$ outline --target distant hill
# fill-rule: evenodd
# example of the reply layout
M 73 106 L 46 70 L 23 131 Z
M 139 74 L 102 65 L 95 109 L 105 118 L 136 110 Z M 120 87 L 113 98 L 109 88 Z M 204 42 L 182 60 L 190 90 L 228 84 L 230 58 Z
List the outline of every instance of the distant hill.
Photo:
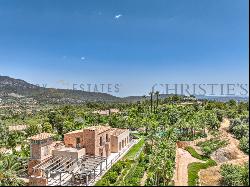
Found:
M 144 95 L 146 96 L 132 96 L 124 97 L 123 100 L 128 102 L 132 102 L 141 101 L 147 99 L 147 100 L 151 98 L 150 97 L 149 95 Z M 159 99 L 163 99 L 169 97 L 174 95 L 172 94 L 159 94 Z M 157 97 L 154 95 L 153 98 L 154 99 Z
M 70 103 L 74 104 L 83 103 L 87 101 L 102 101 L 106 102 L 119 101 L 122 99 L 105 93 L 88 92 L 77 90 L 61 89 L 47 88 L 43 88 L 26 82 L 22 80 L 18 79 L 11 78 L 7 76 L 0 76 L 0 97 L 9 96 L 13 95 L 14 94 L 18 95 L 20 97 L 25 97 L 32 98 L 40 102 L 45 103 L 70 104 Z
M 230 100 L 235 100 L 239 102 L 247 102 L 249 101 L 249 97 L 232 96 L 206 96 L 196 95 L 195 97 L 198 99 L 205 100 L 203 99 L 210 100 L 224 102 L 228 102 Z
M 89 92 L 78 90 L 61 89 L 49 88 L 44 88 L 25 82 L 24 80 L 16 79 L 6 76 L 0 76 L 0 98 L 8 97 L 17 98 L 31 98 L 41 103 L 58 104 L 78 104 L 90 101 L 113 102 L 132 102 L 141 101 L 146 99 L 150 99 L 150 95 L 144 96 L 131 96 L 122 98 L 116 97 L 106 93 Z M 239 101 L 248 101 L 249 97 L 227 97 L 205 96 L 199 96 L 199 95 L 195 98 L 200 99 L 214 100 L 224 102 L 228 101 L 232 99 Z M 160 94 L 158 97 L 162 99 L 174 95 L 172 94 Z

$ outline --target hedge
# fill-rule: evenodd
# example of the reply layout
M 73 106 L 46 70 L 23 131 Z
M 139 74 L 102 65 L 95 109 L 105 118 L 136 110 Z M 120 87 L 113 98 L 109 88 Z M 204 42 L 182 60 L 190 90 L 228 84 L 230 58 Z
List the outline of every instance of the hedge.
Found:
M 202 169 L 206 169 L 210 167 L 215 166 L 217 165 L 215 161 L 211 159 L 208 159 L 206 162 L 206 163 L 195 162 L 188 165 L 188 186 L 196 186 L 198 183 L 199 175 L 198 177 L 198 172 Z
M 144 139 L 141 139 L 137 144 L 132 147 L 129 151 L 123 158 L 123 160 L 127 160 L 126 159 L 130 160 L 134 160 L 135 157 L 138 152 L 139 150 L 140 152 L 140 150 L 144 144 Z
M 114 185 L 118 183 L 117 180 L 121 179 L 119 178 L 123 178 L 123 176 L 127 174 L 127 170 L 129 170 L 131 166 L 131 164 L 135 161 L 133 161 L 135 157 L 140 150 L 144 144 L 144 139 L 141 139 L 137 144 L 132 147 L 129 151 L 123 158 L 123 159 L 114 164 L 111 168 L 100 180 L 96 182 L 95 186 L 107 186 Z

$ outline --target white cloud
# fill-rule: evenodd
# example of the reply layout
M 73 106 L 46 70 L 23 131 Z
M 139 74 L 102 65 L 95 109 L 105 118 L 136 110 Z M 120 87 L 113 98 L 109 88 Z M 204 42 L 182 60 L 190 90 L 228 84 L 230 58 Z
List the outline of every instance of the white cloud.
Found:
M 81 60 L 85 60 L 85 57 L 81 57 Z
M 122 15 L 123 14 L 118 14 L 117 16 L 116 14 L 114 18 L 116 19 L 119 19 Z

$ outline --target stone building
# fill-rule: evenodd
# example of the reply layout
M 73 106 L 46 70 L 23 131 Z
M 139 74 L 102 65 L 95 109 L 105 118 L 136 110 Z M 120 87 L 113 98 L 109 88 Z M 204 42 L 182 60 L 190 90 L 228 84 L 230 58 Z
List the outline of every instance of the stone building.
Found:
M 118 152 L 122 150 L 125 146 L 127 146 L 128 143 L 129 145 L 129 130 L 127 129 L 122 129 L 112 128 L 111 131 L 111 152 Z
M 121 113 L 119 109 L 117 109 L 113 108 L 115 109 L 101 110 L 93 111 L 94 114 L 100 114 L 98 115 L 108 116 L 108 115 Z
M 31 185 L 43 186 L 47 184 L 47 179 L 42 177 L 43 175 L 42 171 L 40 170 L 35 170 L 32 168 L 39 164 L 44 161 L 45 161 L 51 157 L 52 149 L 54 149 L 53 145 L 52 147 L 53 142 L 52 137 L 53 135 L 49 133 L 42 133 L 29 138 L 30 142 L 30 159 L 28 163 L 28 175 L 30 176 L 29 183 Z
M 108 157 L 112 153 L 117 153 L 129 144 L 129 129 L 122 129 L 112 128 L 108 126 L 93 126 L 80 130 L 70 132 L 64 135 L 64 141 L 53 141 L 52 136 L 54 134 L 46 133 L 42 133 L 29 138 L 30 144 L 31 156 L 28 165 L 28 173 L 30 177 L 30 185 L 41 186 L 48 185 L 48 172 L 50 172 L 56 168 L 64 168 L 68 169 L 71 167 L 77 167 L 77 163 L 85 157 L 97 158 L 101 160 Z
M 110 140 L 111 132 L 111 128 L 108 126 L 93 126 L 84 129 L 71 132 L 68 133 L 64 135 L 64 142 L 66 147 L 83 148 L 85 148 L 86 154 L 90 155 L 94 155 L 98 156 L 107 157 L 110 155 L 111 151 L 110 143 L 111 139 Z

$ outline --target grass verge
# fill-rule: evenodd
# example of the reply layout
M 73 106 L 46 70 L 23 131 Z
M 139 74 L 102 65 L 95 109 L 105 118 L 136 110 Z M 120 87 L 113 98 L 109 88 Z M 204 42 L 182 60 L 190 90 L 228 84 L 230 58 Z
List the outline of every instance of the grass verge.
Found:
M 215 161 L 211 159 L 209 159 L 204 163 L 195 162 L 188 165 L 188 186 L 197 186 L 198 184 L 198 178 L 199 180 L 198 172 L 202 169 L 206 169 L 210 167 L 215 166 L 217 165 Z
M 185 150 L 189 152 L 193 157 L 198 159 L 201 160 L 206 161 L 205 163 L 195 162 L 188 165 L 188 186 L 194 186 L 198 185 L 198 181 L 199 177 L 198 174 L 201 169 L 206 169 L 213 166 L 215 166 L 218 164 L 215 161 L 208 157 L 203 155 L 198 154 L 195 150 L 194 148 L 190 147 L 186 147 Z
M 184 149 L 190 153 L 192 157 L 197 158 L 197 159 L 205 161 L 209 159 L 209 157 L 202 155 L 198 154 L 194 148 L 190 146 L 189 146 Z
M 134 160 L 134 158 L 138 152 L 144 144 L 144 139 L 142 138 L 137 144 L 133 146 L 123 158 L 123 160 Z
M 120 184 L 124 177 L 130 170 L 133 165 L 134 167 L 134 159 L 144 144 L 144 139 L 141 139 L 137 144 L 133 145 L 133 146 L 123 158 L 112 166 L 99 181 L 96 182 L 95 186 L 114 186 Z

